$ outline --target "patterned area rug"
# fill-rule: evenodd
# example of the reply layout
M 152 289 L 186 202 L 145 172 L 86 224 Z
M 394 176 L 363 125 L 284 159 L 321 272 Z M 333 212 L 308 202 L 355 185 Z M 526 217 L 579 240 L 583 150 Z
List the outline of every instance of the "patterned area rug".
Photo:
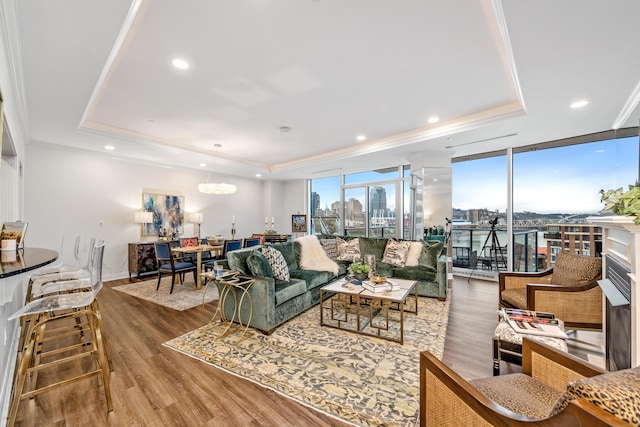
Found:
M 450 303 L 428 298 L 419 298 L 419 315 L 405 314 L 405 332 L 404 345 L 326 327 L 319 326 L 319 305 L 313 308 L 277 328 L 274 334 L 267 336 L 250 328 L 242 338 L 238 326 L 233 334 L 218 339 L 224 328 L 218 323 L 202 327 L 165 343 L 168 347 L 274 390 L 304 404 L 356 425 L 371 426 L 419 426 L 419 353 L 427 349 L 441 359 L 443 352 Z
M 113 287 L 114 291 L 115 290 L 177 310 L 181 311 L 189 309 L 203 303 L 203 295 L 204 285 L 201 290 L 197 290 L 194 281 L 186 281 L 181 284 L 175 284 L 173 293 L 169 293 L 171 285 L 171 279 L 167 276 L 162 278 L 159 289 L 156 292 L 157 278 L 152 280 Z M 207 286 L 204 302 L 209 302 L 218 299 L 217 286 Z

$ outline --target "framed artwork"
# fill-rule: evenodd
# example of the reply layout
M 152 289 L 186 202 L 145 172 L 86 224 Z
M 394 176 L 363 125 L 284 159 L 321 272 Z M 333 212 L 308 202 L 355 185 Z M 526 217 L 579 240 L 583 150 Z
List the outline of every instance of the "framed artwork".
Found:
M 307 216 L 305 215 L 296 214 L 292 215 L 292 230 L 294 233 L 297 232 L 307 232 Z
M 185 203 L 184 196 L 178 196 L 159 194 L 143 193 L 143 210 L 149 212 L 153 212 L 153 222 L 148 224 L 143 224 L 142 236 L 149 236 L 160 235 L 163 230 L 177 230 L 179 234 L 183 234 L 183 228 L 185 211 L 184 210 Z
M 24 238 L 26 234 L 28 223 L 26 222 L 16 221 L 18 222 L 4 222 L 0 234 L 0 239 L 5 240 L 16 240 L 16 244 L 17 248 L 24 247 Z

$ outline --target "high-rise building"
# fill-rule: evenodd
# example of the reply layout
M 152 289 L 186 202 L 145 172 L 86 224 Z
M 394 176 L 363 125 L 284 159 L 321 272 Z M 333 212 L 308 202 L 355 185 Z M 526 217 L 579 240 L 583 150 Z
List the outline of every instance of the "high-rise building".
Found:
M 380 186 L 376 186 L 370 190 L 369 199 L 369 217 L 387 217 L 387 202 L 386 191 L 384 187 Z
M 321 212 L 320 195 L 316 192 L 312 192 L 311 195 L 311 203 L 310 210 L 312 217 L 316 217 L 321 216 Z

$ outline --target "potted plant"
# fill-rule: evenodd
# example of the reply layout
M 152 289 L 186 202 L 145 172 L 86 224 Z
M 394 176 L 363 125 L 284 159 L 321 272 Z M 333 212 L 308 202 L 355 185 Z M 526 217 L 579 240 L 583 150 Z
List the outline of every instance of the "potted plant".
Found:
M 363 280 L 367 279 L 368 275 L 370 272 L 370 266 L 362 261 L 355 261 L 349 266 L 348 271 L 355 279 L 359 280 Z
M 604 210 L 608 210 L 616 215 L 633 216 L 635 225 L 640 225 L 640 183 L 637 182 L 633 185 L 629 185 L 627 191 L 623 191 L 622 187 L 615 190 L 607 190 L 609 191 L 600 190 L 601 196 L 601 201 L 605 203 Z

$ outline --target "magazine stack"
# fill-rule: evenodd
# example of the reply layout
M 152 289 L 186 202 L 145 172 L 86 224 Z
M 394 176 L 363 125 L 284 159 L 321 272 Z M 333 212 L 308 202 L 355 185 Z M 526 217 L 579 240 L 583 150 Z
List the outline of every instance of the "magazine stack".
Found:
M 499 312 L 500 316 L 517 332 L 523 334 L 544 336 L 567 339 L 568 336 L 561 327 L 558 319 L 551 313 L 517 309 L 503 308 Z

